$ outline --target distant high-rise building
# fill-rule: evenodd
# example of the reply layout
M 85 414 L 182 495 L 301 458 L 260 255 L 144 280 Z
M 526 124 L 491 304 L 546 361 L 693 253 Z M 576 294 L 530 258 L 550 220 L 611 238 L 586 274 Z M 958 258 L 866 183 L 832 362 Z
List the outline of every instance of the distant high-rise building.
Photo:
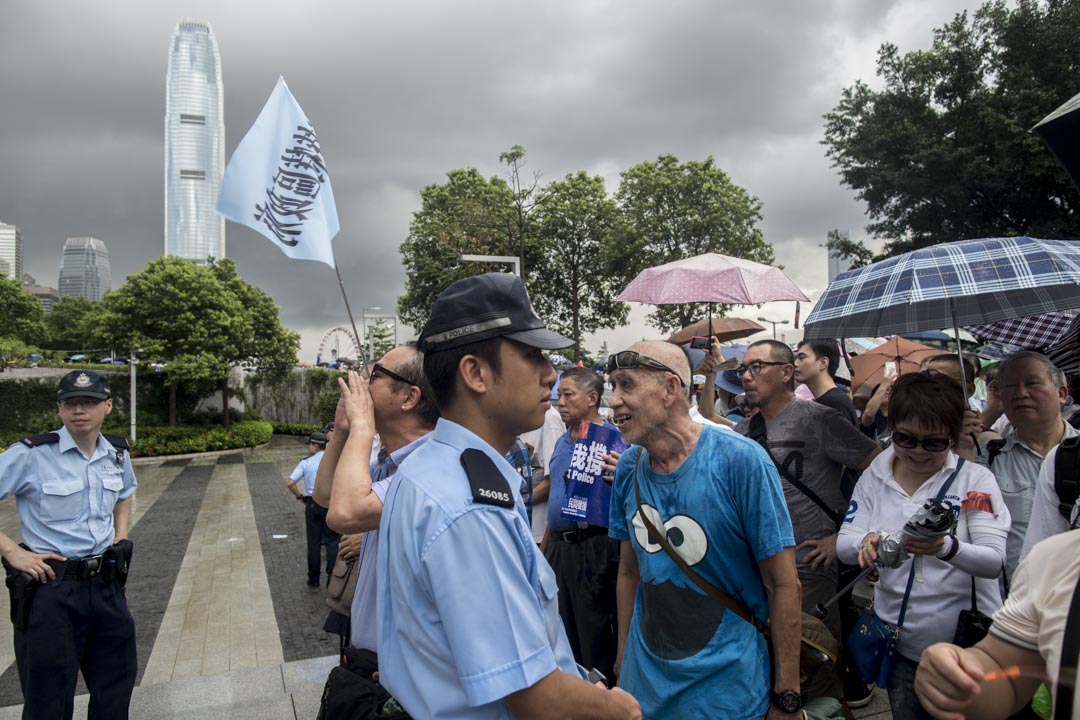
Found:
M 67 238 L 64 246 L 59 283 L 59 293 L 61 297 L 81 297 L 95 301 L 102 300 L 106 291 L 111 289 L 111 266 L 107 249 L 102 241 L 91 237 Z
M 3 263 L 3 275 L 11 279 L 21 280 L 23 272 L 23 243 L 20 229 L 16 226 L 5 224 L 0 219 L 0 259 Z
M 24 272 L 22 275 L 22 283 L 24 287 L 35 286 L 38 284 L 36 278 L 28 273 Z
M 205 23 L 181 21 L 172 34 L 168 61 L 165 124 L 165 253 L 205 263 L 208 257 L 225 258 L 225 224 L 216 207 L 225 165 L 222 77 L 218 47 L 211 28 Z
M 33 284 L 25 286 L 26 290 L 37 298 L 41 304 L 43 309 L 47 312 L 61 299 L 57 289 L 50 287 Z
M 851 269 L 851 258 L 845 257 L 841 257 L 840 253 L 832 250 L 828 250 L 828 282 L 831 283 L 838 275 Z M 837 229 L 830 232 L 827 237 L 827 240 L 837 239 L 846 242 L 850 240 L 850 231 Z

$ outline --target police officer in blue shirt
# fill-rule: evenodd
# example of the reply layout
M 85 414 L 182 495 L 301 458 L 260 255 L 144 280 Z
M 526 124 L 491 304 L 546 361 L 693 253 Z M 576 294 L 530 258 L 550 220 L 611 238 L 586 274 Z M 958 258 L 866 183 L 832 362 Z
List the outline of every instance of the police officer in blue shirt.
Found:
M 310 434 L 307 445 L 309 456 L 300 461 L 290 475 L 287 484 L 289 491 L 305 505 L 305 520 L 307 545 L 308 587 L 320 587 L 320 563 L 323 545 L 326 545 L 326 576 L 328 584 L 339 549 L 340 535 L 329 527 L 326 520 L 328 510 L 315 502 L 312 496 L 315 488 L 317 474 L 327 443 L 327 438 L 325 434 L 317 432 Z M 300 481 L 304 481 L 302 491 L 300 485 Z
M 58 385 L 58 408 L 63 427 L 56 432 L 25 438 L 0 455 L 0 498 L 16 497 L 22 545 L 0 532 L 0 549 L 13 605 L 14 647 L 24 702 L 23 718 L 72 718 L 77 677 L 80 668 L 90 693 L 89 718 L 126 718 L 137 671 L 135 628 L 123 588 L 132 544 L 127 540 L 131 503 L 136 487 L 124 437 L 100 434 L 102 423 L 112 409 L 108 381 L 92 369 L 65 374 Z
M 585 680 L 585 672 L 575 663 L 559 614 L 554 574 L 535 545 L 518 490 L 520 480 L 504 457 L 519 434 L 542 425 L 555 374 L 540 350 L 566 347 L 572 342 L 546 328 L 533 311 L 521 280 L 509 274 L 492 273 L 457 281 L 440 294 L 420 338 L 425 371 L 442 415 L 428 442 L 404 460 L 384 500 L 377 560 L 377 609 L 380 680 L 412 716 L 445 720 L 526 717 L 641 718 L 637 701 L 623 690 L 607 690 Z

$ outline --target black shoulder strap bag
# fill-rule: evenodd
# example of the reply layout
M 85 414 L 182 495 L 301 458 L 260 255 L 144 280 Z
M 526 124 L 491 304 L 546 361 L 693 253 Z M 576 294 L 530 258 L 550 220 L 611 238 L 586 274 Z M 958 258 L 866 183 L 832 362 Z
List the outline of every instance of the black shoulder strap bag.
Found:
M 747 606 L 729 594 L 721 590 L 697 573 L 671 546 L 664 535 L 654 526 L 645 513 L 641 503 L 638 477 L 641 460 L 644 450 L 639 449 L 634 468 L 634 485 L 637 513 L 648 533 L 650 540 L 658 544 L 688 578 L 704 592 L 721 604 L 724 608 L 750 624 L 764 635 L 772 653 L 772 640 L 770 626 L 752 614 Z M 807 638 L 802 636 L 800 647 L 800 674 L 801 685 L 805 687 L 826 666 L 836 661 L 835 655 L 827 649 Z M 803 612 L 804 621 L 808 618 L 815 619 Z

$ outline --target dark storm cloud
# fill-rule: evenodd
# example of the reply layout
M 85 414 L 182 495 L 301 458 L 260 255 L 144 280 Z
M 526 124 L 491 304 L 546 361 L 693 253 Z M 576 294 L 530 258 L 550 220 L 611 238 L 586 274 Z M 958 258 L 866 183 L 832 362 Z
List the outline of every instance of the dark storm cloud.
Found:
M 451 168 L 475 166 L 488 175 L 504 173 L 497 155 L 517 143 L 528 149 L 527 173 L 539 171 L 547 182 L 580 169 L 603 174 L 614 192 L 619 171 L 667 152 L 688 160 L 709 156 L 764 203 L 766 236 L 797 282 L 814 289 L 824 284 L 824 256 L 818 245 L 829 227 L 848 227 L 861 237 L 862 210 L 829 167 L 820 144 L 822 117 L 856 78 L 872 80 L 875 48 L 886 39 L 908 49 L 929 44 L 930 32 L 968 2 L 822 0 L 818 2 L 596 2 L 503 3 L 492 0 L 381 3 L 189 2 L 130 2 L 6 3 L 0 45 L 0 218 L 23 227 L 27 270 L 45 284 L 55 284 L 64 237 L 93 234 L 110 247 L 115 285 L 161 253 L 163 242 L 163 123 L 168 38 L 179 19 L 209 21 L 219 42 L 224 77 L 227 154 L 231 155 L 282 73 L 313 123 L 325 151 L 342 223 L 334 248 L 358 323 L 361 307 L 391 308 L 405 281 L 397 252 L 424 186 L 442 181 Z M 287 326 L 303 331 L 307 356 L 324 330 L 347 321 L 332 272 L 320 263 L 289 261 L 258 234 L 229 223 L 227 249 L 243 276 L 275 297 Z

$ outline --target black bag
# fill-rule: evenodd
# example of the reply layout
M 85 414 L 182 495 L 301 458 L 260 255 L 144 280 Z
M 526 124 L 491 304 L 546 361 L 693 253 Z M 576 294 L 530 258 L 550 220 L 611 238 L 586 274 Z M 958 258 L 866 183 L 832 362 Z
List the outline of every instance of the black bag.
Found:
M 341 663 L 331 670 L 324 688 L 317 720 L 371 720 L 382 718 L 393 720 L 409 720 L 408 714 L 398 708 L 397 703 L 386 689 L 379 684 L 376 654 L 368 650 L 360 650 L 349 647 L 342 652 Z
M 971 608 L 960 611 L 952 643 L 963 648 L 968 648 L 972 647 L 984 638 L 988 633 L 993 621 L 991 617 L 978 610 L 977 606 L 974 577 L 971 577 Z

